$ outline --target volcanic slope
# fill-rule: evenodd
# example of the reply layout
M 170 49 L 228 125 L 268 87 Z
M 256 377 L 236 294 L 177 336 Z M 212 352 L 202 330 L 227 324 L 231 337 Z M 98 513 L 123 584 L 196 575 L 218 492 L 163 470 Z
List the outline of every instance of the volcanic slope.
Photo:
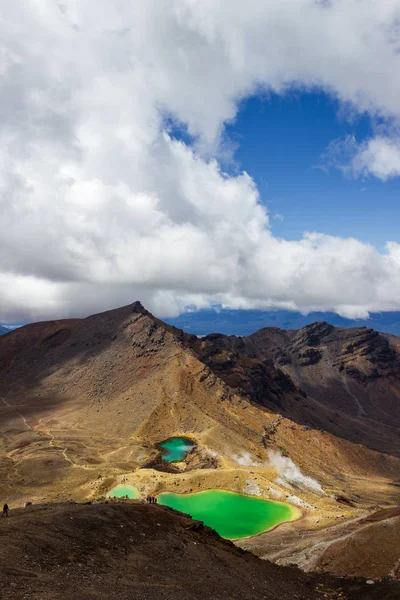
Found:
M 136 504 L 96 504 L 90 505 L 52 504 L 17 510 L 1 524 L 0 560 L 2 565 L 0 592 L 2 598 L 54 600 L 93 600 L 178 599 L 194 600 L 208 598 L 217 600 L 322 600 L 326 598 L 341 600 L 396 600 L 400 591 L 400 584 L 389 580 L 369 585 L 363 580 L 343 580 L 324 575 L 307 575 L 294 568 L 280 567 L 242 551 L 229 542 L 221 539 L 215 532 L 188 518 L 156 505 Z
M 136 486 L 140 497 L 165 491 L 184 492 L 218 488 L 289 501 L 303 509 L 305 518 L 291 525 L 294 539 L 303 528 L 324 537 L 330 526 L 371 513 L 371 506 L 393 507 L 399 500 L 398 480 L 400 469 L 396 437 L 386 442 L 385 454 L 356 443 L 350 427 L 359 422 L 372 432 L 373 413 L 366 417 L 354 413 L 350 395 L 351 408 L 342 408 L 345 431 L 329 433 L 332 398 L 328 387 L 326 399 L 313 400 L 304 388 L 306 365 L 294 368 L 292 363 L 280 364 L 268 342 L 214 335 L 199 340 L 154 318 L 138 302 L 123 308 L 82 319 L 38 323 L 20 328 L 0 338 L 0 491 L 12 506 L 28 501 L 36 502 L 92 499 L 106 494 L 115 484 L 123 482 Z M 158 443 L 171 436 L 190 436 L 197 446 L 185 461 L 160 470 Z M 371 448 L 383 444 L 382 431 L 392 432 L 394 427 L 376 413 L 376 437 L 366 440 Z M 265 534 L 261 556 L 273 552 L 273 535 Z M 378 378 L 385 387 L 393 376 L 394 366 Z M 344 377 L 340 367 L 330 366 L 332 374 Z M 370 381 L 359 383 L 360 390 L 369 389 Z M 288 344 L 300 333 L 288 332 Z M 395 567 L 389 560 L 386 566 L 387 574 Z M 298 556 L 298 548 L 293 546 L 293 555 Z
M 198 356 L 231 387 L 240 389 L 255 402 L 283 415 L 300 424 L 327 431 L 348 440 L 388 454 L 400 456 L 400 338 L 380 333 L 364 327 L 351 329 L 337 328 L 325 323 L 315 323 L 296 331 L 286 331 L 273 328 L 265 328 L 245 338 L 212 334 L 196 341 Z M 296 390 L 301 392 L 294 396 Z

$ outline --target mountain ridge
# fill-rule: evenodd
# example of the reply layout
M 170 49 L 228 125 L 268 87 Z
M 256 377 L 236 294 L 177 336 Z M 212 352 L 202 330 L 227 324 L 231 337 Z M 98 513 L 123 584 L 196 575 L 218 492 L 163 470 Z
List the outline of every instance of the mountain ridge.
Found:
M 288 331 L 275 328 L 264 328 L 248 337 L 225 336 L 221 334 L 210 334 L 196 342 L 200 358 L 231 387 L 238 387 L 253 400 L 304 425 L 312 425 L 353 441 L 361 442 L 374 449 L 400 455 L 400 403 L 399 399 L 400 381 L 400 339 L 365 328 L 338 328 L 323 322 L 307 325 L 298 331 Z M 321 384 L 325 390 L 332 387 L 332 393 L 327 400 L 325 392 L 321 393 Z M 357 416 L 362 422 L 353 433 Z M 380 399 L 379 407 L 373 403 L 372 396 Z M 343 420 L 348 420 L 348 430 L 344 431 Z M 293 398 L 290 405 L 285 401 L 291 394 Z M 384 443 L 386 436 L 390 437 L 389 444 Z
M 343 317 L 333 312 L 311 312 L 306 315 L 295 311 L 275 310 L 267 311 L 260 309 L 246 309 L 238 310 L 219 307 L 212 309 L 202 309 L 183 313 L 176 317 L 169 317 L 164 319 L 170 324 L 182 329 L 187 332 L 199 335 L 206 335 L 212 332 L 218 332 L 228 335 L 237 335 L 245 337 L 264 327 L 276 327 L 289 330 L 298 329 L 317 321 L 326 321 L 337 327 L 351 328 L 365 326 L 386 333 L 400 336 L 400 311 L 393 311 L 370 314 L 368 318 L 358 318 L 352 319 Z
M 389 387 L 397 377 L 397 339 L 382 337 L 363 330 L 338 332 L 323 323 L 299 332 L 261 331 L 257 337 L 241 338 L 216 334 L 198 339 L 155 318 L 138 302 L 121 308 L 80 319 L 44 322 L 25 326 L 0 339 L 0 486 L 10 503 L 88 500 L 106 495 L 115 484 L 125 482 L 136 487 L 141 498 L 167 490 L 181 493 L 211 489 L 225 489 L 294 503 L 302 509 L 305 517 L 288 528 L 293 532 L 285 560 L 304 562 L 294 544 L 303 528 L 313 533 L 309 542 L 333 540 L 329 528 L 370 513 L 372 506 L 390 507 L 398 503 L 398 475 L 400 468 L 395 436 L 391 448 L 386 434 L 394 429 L 369 401 L 378 383 Z M 158 443 L 172 436 L 190 436 L 196 446 L 186 461 L 168 469 L 160 468 Z M 341 355 L 364 376 L 376 367 L 379 376 L 365 381 L 339 370 L 336 359 Z M 271 554 L 277 533 L 263 534 L 260 555 Z M 353 395 L 357 398 L 367 415 L 358 416 Z M 322 382 L 325 395 L 316 397 L 314 386 Z M 261 540 L 249 539 L 249 549 L 258 548 Z M 355 426 L 357 441 L 347 439 Z M 339 422 L 328 421 L 339 409 Z M 398 397 L 393 389 L 392 402 Z M 394 568 L 388 563 L 387 574 Z M 359 445 L 363 435 L 366 443 Z

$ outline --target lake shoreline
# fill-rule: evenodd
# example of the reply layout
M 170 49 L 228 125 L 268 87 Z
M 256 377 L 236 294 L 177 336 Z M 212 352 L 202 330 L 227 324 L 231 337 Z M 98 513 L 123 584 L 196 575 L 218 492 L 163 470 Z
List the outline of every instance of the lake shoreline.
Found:
M 233 542 L 258 536 L 273 530 L 284 523 L 292 522 L 302 519 L 304 515 L 301 509 L 289 503 L 231 491 L 215 489 L 180 494 L 166 491 L 159 494 L 159 503 L 185 514 L 190 514 L 194 520 L 200 520 L 218 532 L 220 536 Z M 247 535 L 242 531 L 239 536 L 237 531 L 229 535 L 229 527 L 237 527 L 238 522 L 242 525 L 247 522 L 249 527 L 257 527 L 255 519 L 258 512 L 262 531 L 252 531 Z M 267 526 L 268 519 L 273 519 L 273 515 L 262 509 L 270 509 L 274 507 L 279 509 L 277 517 L 280 521 Z M 194 505 L 185 507 L 185 502 L 189 499 L 194 499 Z M 201 497 L 205 498 L 205 505 L 197 504 Z M 229 523 L 229 510 L 233 511 L 231 518 L 233 523 Z M 214 503 L 210 499 L 211 494 L 215 496 Z M 248 520 L 242 515 L 246 515 L 248 510 Z M 211 503 L 207 507 L 207 499 Z M 215 507 L 215 513 L 211 512 Z M 221 514 L 217 515 L 220 509 Z

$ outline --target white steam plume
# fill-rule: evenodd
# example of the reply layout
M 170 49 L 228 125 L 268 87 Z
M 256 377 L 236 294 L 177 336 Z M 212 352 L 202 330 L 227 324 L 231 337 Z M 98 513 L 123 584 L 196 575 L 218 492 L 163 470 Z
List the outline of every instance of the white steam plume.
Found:
M 273 451 L 269 451 L 268 454 L 270 463 L 280 475 L 276 478 L 276 482 L 283 486 L 287 487 L 287 484 L 297 488 L 308 489 L 316 493 L 326 495 L 320 484 L 314 479 L 308 476 L 303 475 L 299 468 L 290 458 L 282 456 L 280 453 Z
M 232 455 L 232 459 L 237 463 L 242 466 L 254 466 L 254 467 L 263 465 L 263 463 L 258 461 L 255 461 L 250 453 L 248 452 L 243 451 L 238 454 Z

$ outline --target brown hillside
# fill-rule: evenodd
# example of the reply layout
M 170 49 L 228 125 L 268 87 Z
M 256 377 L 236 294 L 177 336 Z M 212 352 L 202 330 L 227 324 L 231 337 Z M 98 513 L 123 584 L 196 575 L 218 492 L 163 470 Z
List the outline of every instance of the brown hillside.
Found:
M 214 532 L 187 518 L 156 505 L 118 503 L 114 504 L 36 506 L 11 512 L 10 517 L 0 522 L 0 560 L 2 571 L 0 582 L 0 597 L 5 598 L 39 600 L 128 600 L 143 599 L 228 600 L 322 600 L 326 598 L 346 600 L 393 600 L 399 597 L 400 585 L 389 581 L 369 585 L 363 580 L 340 580 L 324 575 L 307 575 L 296 569 L 277 566 L 242 551 L 229 542 L 223 540 Z

